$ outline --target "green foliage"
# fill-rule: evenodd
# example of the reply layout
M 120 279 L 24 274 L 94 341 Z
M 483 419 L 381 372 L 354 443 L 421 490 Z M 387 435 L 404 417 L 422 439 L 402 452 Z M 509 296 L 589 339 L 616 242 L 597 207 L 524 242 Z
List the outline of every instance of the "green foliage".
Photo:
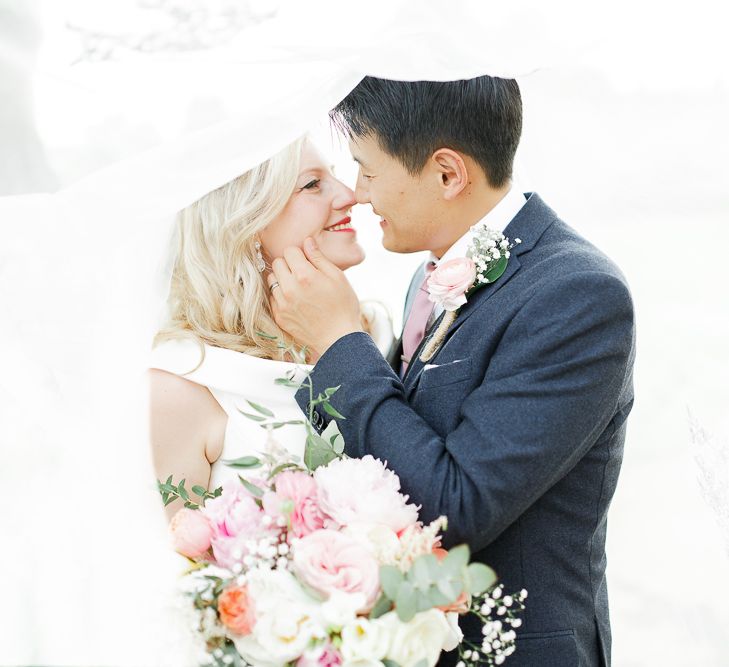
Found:
M 239 458 L 231 460 L 223 460 L 222 462 L 229 467 L 247 469 L 254 469 L 262 467 L 262 461 L 258 457 L 250 456 L 244 456 Z
M 470 551 L 467 545 L 462 545 L 452 549 L 441 562 L 432 554 L 422 555 L 415 559 L 408 571 L 404 573 L 397 567 L 388 565 L 380 567 L 380 581 L 384 600 L 378 601 L 379 609 L 387 609 L 386 601 L 393 606 L 401 621 L 408 622 L 416 613 L 455 603 L 465 590 L 474 595 L 478 595 L 496 583 L 496 576 L 493 570 L 480 563 L 473 563 L 469 565 Z
M 221 486 L 213 492 L 209 492 L 203 487 L 195 484 L 190 491 L 200 498 L 202 502 L 196 503 L 191 500 L 190 493 L 185 486 L 186 480 L 182 479 L 178 484 L 173 484 L 173 476 L 171 475 L 163 482 L 157 479 L 157 485 L 165 507 L 179 499 L 183 500 L 184 506 L 190 509 L 198 509 L 203 505 L 206 499 L 218 497 L 222 492 Z
M 307 437 L 304 456 L 304 462 L 308 470 L 313 471 L 319 467 L 327 464 L 338 457 L 331 444 L 326 440 L 320 436 L 314 433 L 310 433 Z

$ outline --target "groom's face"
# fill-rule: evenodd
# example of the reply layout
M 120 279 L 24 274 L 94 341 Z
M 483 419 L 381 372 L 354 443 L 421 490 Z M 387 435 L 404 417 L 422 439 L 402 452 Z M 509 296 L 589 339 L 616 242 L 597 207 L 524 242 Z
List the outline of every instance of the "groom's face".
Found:
M 448 247 L 450 243 L 439 237 L 443 235 L 442 226 L 438 224 L 438 214 L 441 209 L 441 189 L 437 186 L 439 177 L 428 163 L 420 174 L 414 176 L 395 158 L 383 151 L 374 137 L 369 136 L 350 140 L 350 150 L 354 159 L 359 165 L 355 196 L 358 203 L 371 205 L 374 211 L 380 218 L 380 225 L 383 232 L 382 246 L 393 252 L 406 253 L 437 249 L 444 245 Z

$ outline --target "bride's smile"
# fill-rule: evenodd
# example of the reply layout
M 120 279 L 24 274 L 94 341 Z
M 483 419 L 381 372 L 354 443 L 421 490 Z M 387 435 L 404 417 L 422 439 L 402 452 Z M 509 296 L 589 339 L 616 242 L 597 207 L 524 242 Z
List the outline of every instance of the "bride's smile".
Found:
M 295 188 L 282 212 L 261 232 L 260 237 L 264 252 L 269 262 L 278 257 L 282 257 L 284 248 L 292 246 L 302 247 L 305 237 L 313 237 L 326 257 L 339 268 L 343 270 L 360 263 L 364 260 L 365 253 L 357 241 L 357 233 L 351 223 L 350 211 L 355 202 L 354 192 L 335 177 L 328 163 L 312 143 L 307 140 L 302 148 L 299 172 Z

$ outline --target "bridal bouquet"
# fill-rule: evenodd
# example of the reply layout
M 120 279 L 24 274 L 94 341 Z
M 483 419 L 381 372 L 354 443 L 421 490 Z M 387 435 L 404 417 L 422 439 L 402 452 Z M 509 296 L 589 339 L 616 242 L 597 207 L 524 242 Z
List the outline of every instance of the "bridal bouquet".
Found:
M 340 665 L 352 667 L 433 667 L 442 653 L 460 646 L 461 664 L 501 664 L 514 650 L 515 632 L 526 591 L 508 597 L 496 584 L 496 574 L 482 563 L 469 563 L 469 549 L 464 545 L 447 551 L 440 547 L 440 533 L 447 525 L 444 517 L 424 526 L 418 519 L 418 509 L 400 491 L 400 480 L 380 461 L 370 456 L 355 460 L 342 455 L 343 441 L 335 424 L 320 436 L 310 430 L 303 464 L 283 453 L 270 438 L 269 452 L 261 457 L 244 457 L 226 463 L 243 472 L 212 492 L 197 486 L 188 491 L 184 483 L 160 482 L 160 490 L 166 504 L 180 497 L 186 504 L 173 518 L 170 527 L 176 550 L 191 560 L 182 585 L 194 609 L 196 630 L 204 641 L 207 664 L 264 667 L 322 667 Z M 458 624 L 459 614 L 475 613 L 483 624 L 483 641 L 477 645 L 465 643 Z M 259 422 L 273 416 L 268 410 L 251 403 Z

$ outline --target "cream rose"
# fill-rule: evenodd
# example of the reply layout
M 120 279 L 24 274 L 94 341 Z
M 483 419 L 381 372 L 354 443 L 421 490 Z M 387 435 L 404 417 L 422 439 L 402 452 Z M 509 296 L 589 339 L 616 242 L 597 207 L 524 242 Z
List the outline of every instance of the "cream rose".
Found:
M 390 637 L 390 644 L 386 657 L 402 667 L 413 667 L 423 660 L 427 662 L 427 667 L 434 667 L 444 649 L 452 644 L 453 631 L 443 612 L 435 609 L 419 613 L 408 623 L 401 622 L 395 612 L 391 612 L 378 619 L 387 625 Z

